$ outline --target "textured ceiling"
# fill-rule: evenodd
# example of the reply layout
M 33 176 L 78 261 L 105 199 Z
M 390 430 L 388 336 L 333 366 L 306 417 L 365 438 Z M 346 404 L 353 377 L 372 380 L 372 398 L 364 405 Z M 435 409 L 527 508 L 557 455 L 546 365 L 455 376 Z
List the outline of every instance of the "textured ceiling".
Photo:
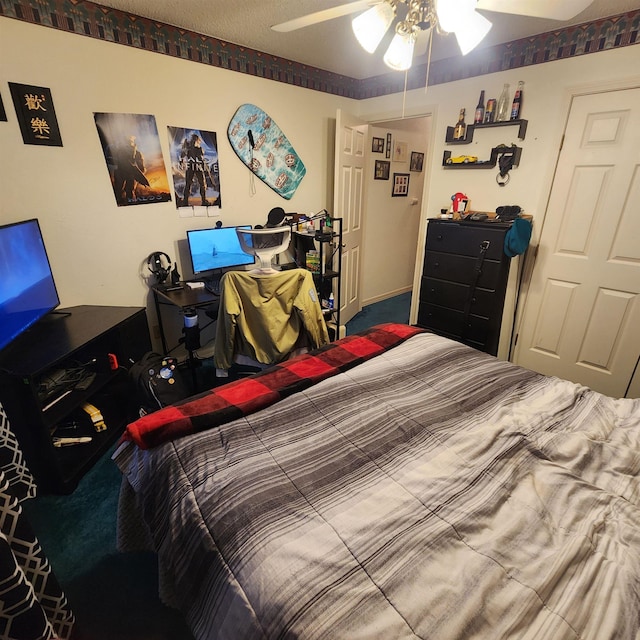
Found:
M 168 24 L 332 72 L 359 79 L 387 73 L 389 69 L 383 64 L 381 52 L 370 55 L 363 51 L 356 42 L 350 27 L 350 15 L 287 33 L 277 33 L 270 26 L 301 16 L 344 3 L 346 0 L 179 0 L 104 0 L 96 3 Z M 493 22 L 493 28 L 481 46 L 489 46 L 581 23 L 640 9 L 640 0 L 595 0 L 587 9 L 567 22 L 487 12 L 482 12 Z M 460 56 L 454 36 L 436 36 L 433 43 L 432 59 Z M 417 61 L 427 59 L 425 55 Z

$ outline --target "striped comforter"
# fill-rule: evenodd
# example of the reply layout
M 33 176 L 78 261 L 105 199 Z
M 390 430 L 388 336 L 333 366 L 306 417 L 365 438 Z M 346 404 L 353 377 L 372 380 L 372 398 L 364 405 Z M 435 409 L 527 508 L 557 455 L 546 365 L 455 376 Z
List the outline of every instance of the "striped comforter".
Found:
M 120 507 L 123 522 L 139 514 L 159 557 L 162 599 L 183 611 L 197 640 L 280 638 L 361 640 L 448 639 L 638 639 L 640 626 L 640 401 L 610 399 L 578 385 L 530 372 L 432 334 L 421 334 L 364 363 L 267 408 L 224 425 L 146 450 L 125 442 L 113 455 L 126 480 Z

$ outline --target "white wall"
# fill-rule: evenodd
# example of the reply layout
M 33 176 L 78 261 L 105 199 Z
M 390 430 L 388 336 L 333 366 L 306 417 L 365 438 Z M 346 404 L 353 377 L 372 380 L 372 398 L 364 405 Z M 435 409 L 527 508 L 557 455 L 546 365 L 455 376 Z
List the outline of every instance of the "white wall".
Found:
M 155 114 L 165 157 L 169 154 L 166 126 L 197 127 L 218 132 L 223 207 L 208 209 L 226 224 L 262 223 L 271 207 L 282 206 L 288 211 L 308 212 L 332 208 L 335 111 L 338 107 L 375 123 L 407 116 L 432 114 L 430 143 L 425 149 L 425 174 L 428 189 L 417 216 L 416 207 L 402 214 L 413 220 L 419 216 L 416 273 L 420 271 L 426 220 L 448 205 L 453 192 L 466 191 L 475 210 L 493 210 L 501 204 L 518 204 L 534 215 L 537 235 L 544 212 L 569 103 L 568 87 L 587 85 L 605 87 L 637 73 L 637 46 L 628 47 L 437 86 L 417 90 L 358 102 L 313 91 L 0 17 L 0 88 L 9 120 L 0 124 L 0 222 L 39 217 L 63 304 L 146 305 L 149 297 L 144 260 L 151 251 L 163 250 L 175 258 L 188 228 L 208 226 L 218 218 L 180 218 L 174 202 L 131 207 L 116 207 L 93 118 L 94 111 Z M 481 89 L 485 89 L 487 98 L 498 94 L 505 81 L 513 87 L 521 79 L 525 81 L 523 116 L 530 121 L 520 167 L 512 172 L 511 183 L 502 189 L 495 182 L 496 170 L 446 170 L 441 167 L 446 126 L 453 124 L 462 105 L 471 115 Z M 295 146 L 308 171 L 293 199 L 287 202 L 256 180 L 256 194 L 251 196 L 248 171 L 236 157 L 226 139 L 226 126 L 238 106 L 245 102 L 254 102 L 271 114 Z M 60 148 L 23 145 L 8 89 L 9 81 L 50 87 L 65 147 Z M 384 222 L 372 215 L 366 234 L 364 300 L 383 296 L 383 276 L 374 272 L 383 236 L 375 233 Z M 515 141 L 515 128 L 478 131 L 473 144 L 454 149 L 486 157 L 492 144 Z M 413 266 L 413 256 L 406 256 L 408 264 Z
M 625 86 L 638 86 L 638 46 L 629 47 L 507 71 L 440 85 L 407 93 L 405 111 L 408 116 L 433 113 L 432 143 L 428 153 L 428 196 L 423 204 L 412 306 L 412 320 L 417 315 L 417 300 L 427 218 L 438 215 L 441 208 L 449 207 L 451 195 L 460 190 L 471 198 L 471 207 L 476 210 L 493 211 L 500 205 L 517 204 L 534 216 L 534 235 L 532 245 L 537 244 L 568 112 L 571 92 L 587 92 Z M 521 116 L 529 121 L 525 141 L 517 141 L 517 127 L 486 129 L 477 131 L 472 144 L 452 147 L 445 144 L 446 127 L 454 125 L 461 107 L 465 107 L 470 123 L 481 89 L 485 90 L 485 97 L 497 97 L 506 81 L 510 84 L 512 93 L 519 79 L 524 81 L 524 104 Z M 457 154 L 472 154 L 486 160 L 490 147 L 502 142 L 509 144 L 513 141 L 523 148 L 520 166 L 512 171 L 509 184 L 501 188 L 495 181 L 497 170 L 467 170 L 443 169 L 442 164 L 443 150 L 447 148 Z M 403 96 L 392 95 L 361 102 L 359 116 L 366 120 L 375 121 L 387 119 L 402 111 Z
M 217 132 L 220 164 L 222 208 L 208 208 L 227 225 L 264 223 L 269 210 L 276 205 L 302 214 L 331 208 L 333 183 L 333 142 L 336 108 L 354 109 L 354 101 L 76 35 L 0 17 L 0 89 L 9 121 L 0 123 L 0 222 L 5 223 L 32 217 L 39 217 L 63 307 L 81 304 L 144 306 L 148 301 L 146 258 L 153 250 L 163 250 L 175 259 L 188 229 L 211 226 L 218 217 L 206 218 L 206 209 L 198 209 L 205 217 L 181 218 L 174 202 L 122 207 L 116 205 L 93 117 L 94 112 L 155 114 L 165 161 L 168 157 L 167 126 L 196 127 Z M 250 173 L 233 152 L 226 137 L 227 126 L 237 107 L 246 102 L 257 104 L 273 117 L 299 153 L 308 170 L 292 200 L 286 201 L 256 178 L 256 195 L 250 192 Z M 62 148 L 23 144 L 8 88 L 8 81 L 50 87 L 64 144 Z
M 414 274 L 414 258 L 417 247 L 426 171 L 410 172 L 411 151 L 426 153 L 429 136 L 429 118 L 413 118 L 403 120 L 380 123 L 370 127 L 370 137 L 381 137 L 386 141 L 387 134 L 391 133 L 392 139 L 407 143 L 408 149 L 407 162 L 394 162 L 392 156 L 387 159 L 386 154 L 370 153 L 367 169 L 363 265 L 362 300 L 363 306 L 412 290 Z M 407 197 L 392 197 L 393 173 L 410 173 L 409 192 Z M 375 159 L 391 162 L 389 180 L 374 180 Z

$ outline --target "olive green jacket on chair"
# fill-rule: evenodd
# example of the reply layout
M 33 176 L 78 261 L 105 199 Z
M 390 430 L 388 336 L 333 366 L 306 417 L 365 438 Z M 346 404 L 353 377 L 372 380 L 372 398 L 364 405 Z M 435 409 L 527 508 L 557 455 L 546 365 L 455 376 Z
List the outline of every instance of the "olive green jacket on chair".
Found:
M 222 277 L 220 285 L 220 304 L 216 329 L 214 360 L 217 369 L 227 370 L 239 354 L 265 365 L 284 361 L 292 351 L 302 348 L 317 348 L 329 342 L 329 337 L 311 272 L 304 269 L 293 269 L 265 274 L 248 271 L 229 271 Z

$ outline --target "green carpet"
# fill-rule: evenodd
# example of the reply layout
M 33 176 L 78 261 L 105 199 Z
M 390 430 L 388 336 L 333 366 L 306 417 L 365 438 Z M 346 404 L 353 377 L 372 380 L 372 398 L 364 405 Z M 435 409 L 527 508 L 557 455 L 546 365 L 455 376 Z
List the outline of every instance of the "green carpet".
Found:
M 411 291 L 367 306 L 363 308 L 360 312 L 349 321 L 346 326 L 348 336 L 375 325 L 390 322 L 408 324 L 409 318 L 411 299 Z
M 158 597 L 157 557 L 152 553 L 118 553 L 116 546 L 116 516 L 121 474 L 111 459 L 113 448 L 86 474 L 72 494 L 61 496 L 40 496 L 24 503 L 24 510 L 32 525 L 76 616 L 75 640 L 194 640 L 179 612 L 163 606 Z
M 86 474 L 72 494 L 61 496 L 40 496 L 24 503 L 24 509 L 77 618 L 74 640 L 194 640 L 181 615 L 161 603 L 158 597 L 158 575 L 155 555 L 151 553 L 118 553 L 116 546 L 116 517 L 121 475 L 111 458 L 115 446 Z M 408 323 L 411 294 L 407 293 L 366 307 L 347 324 L 347 336 L 383 322 Z

